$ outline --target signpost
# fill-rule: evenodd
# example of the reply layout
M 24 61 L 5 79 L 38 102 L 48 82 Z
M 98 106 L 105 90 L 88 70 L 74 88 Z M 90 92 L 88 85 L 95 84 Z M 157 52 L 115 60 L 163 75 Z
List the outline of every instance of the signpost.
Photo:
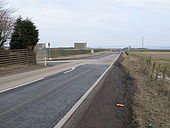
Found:
M 48 61 L 50 58 L 50 43 L 48 43 Z
M 91 53 L 92 54 L 94 54 L 94 50 L 92 48 Z

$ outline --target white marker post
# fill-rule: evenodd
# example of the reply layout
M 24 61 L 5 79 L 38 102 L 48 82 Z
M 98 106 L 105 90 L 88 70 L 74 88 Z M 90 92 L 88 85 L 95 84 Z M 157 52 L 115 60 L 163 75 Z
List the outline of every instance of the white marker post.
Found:
M 47 61 L 45 57 L 44 60 L 44 66 L 46 66 Z
M 91 54 L 94 54 L 94 50 L 92 48 L 91 50 Z

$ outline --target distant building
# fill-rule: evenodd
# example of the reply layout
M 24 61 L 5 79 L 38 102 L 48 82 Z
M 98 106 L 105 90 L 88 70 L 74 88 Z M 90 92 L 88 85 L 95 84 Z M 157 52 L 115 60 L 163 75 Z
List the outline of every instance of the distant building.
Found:
M 77 49 L 83 50 L 87 48 L 87 43 L 74 43 L 74 48 Z
M 34 47 L 35 51 L 37 49 L 42 49 L 46 48 L 46 43 L 39 43 Z

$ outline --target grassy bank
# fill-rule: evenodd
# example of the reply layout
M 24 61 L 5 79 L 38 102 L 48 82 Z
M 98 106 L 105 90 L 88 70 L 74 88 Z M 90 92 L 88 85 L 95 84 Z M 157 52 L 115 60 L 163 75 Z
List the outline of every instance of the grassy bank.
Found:
M 134 122 L 138 123 L 138 128 L 168 128 L 170 127 L 169 116 L 169 109 L 170 105 L 169 100 L 170 94 L 169 83 L 166 83 L 162 81 L 151 81 L 150 78 L 145 70 L 143 65 L 138 58 L 139 57 L 133 57 L 129 56 L 131 57 L 125 57 L 125 59 L 122 63 L 122 64 L 130 75 L 134 80 L 134 85 L 136 88 L 135 94 L 134 95 L 132 108 L 134 115 Z M 155 57 L 151 56 L 156 60 L 157 59 L 158 61 L 163 58 L 161 56 L 158 60 L 158 55 L 153 56 Z M 147 54 L 143 53 L 142 55 L 148 57 L 148 52 Z

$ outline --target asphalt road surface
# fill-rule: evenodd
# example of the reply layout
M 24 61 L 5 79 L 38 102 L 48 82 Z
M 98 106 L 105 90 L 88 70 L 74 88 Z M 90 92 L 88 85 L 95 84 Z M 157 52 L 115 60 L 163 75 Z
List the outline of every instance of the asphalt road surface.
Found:
M 120 53 L 118 52 L 113 52 L 109 53 L 106 53 L 99 55 L 82 58 L 85 59 L 100 59 L 111 55 L 118 54 Z M 47 64 L 52 66 L 56 65 L 60 65 L 65 63 L 69 63 L 71 61 L 76 61 L 77 59 L 73 60 L 69 60 L 57 61 L 48 61 L 46 62 Z M 43 64 L 44 66 L 44 61 L 40 61 L 36 63 L 40 64 Z
M 60 65 L 65 63 L 69 63 L 70 62 L 62 61 L 48 61 L 45 63 L 52 66 L 56 65 Z M 40 61 L 36 63 L 40 64 L 44 65 L 44 61 Z
M 110 55 L 119 54 L 119 52 L 110 52 L 112 53 L 107 53 L 95 56 L 87 57 L 83 59 L 102 59 L 100 58 L 106 57 Z
M 7 91 L 0 93 L 0 128 L 53 128 L 71 108 L 81 97 L 95 82 L 104 72 L 110 65 L 115 56 L 106 58 L 100 61 L 96 61 L 88 62 L 92 64 L 84 64 L 74 68 L 71 68 L 65 71 L 52 75 L 48 76 L 41 80 Z M 109 60 L 107 65 L 106 60 Z

